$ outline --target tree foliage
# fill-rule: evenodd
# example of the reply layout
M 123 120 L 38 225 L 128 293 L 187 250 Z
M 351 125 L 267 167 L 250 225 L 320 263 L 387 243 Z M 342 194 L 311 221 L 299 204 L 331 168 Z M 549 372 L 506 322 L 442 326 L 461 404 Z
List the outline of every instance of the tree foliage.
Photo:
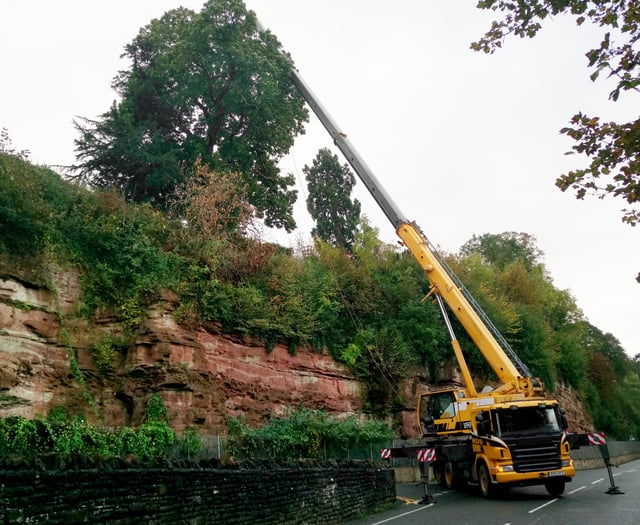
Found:
M 621 439 L 639 438 L 640 433 L 640 376 L 635 368 L 632 360 L 628 358 L 618 341 L 612 334 L 604 333 L 589 323 L 583 335 L 583 344 L 588 356 L 587 366 L 588 392 L 587 402 L 594 419 L 596 428 Z
M 638 92 L 640 88 L 640 50 L 637 44 L 640 34 L 640 2 L 636 0 L 625 1 L 553 0 L 532 0 L 516 2 L 501 0 L 482 0 L 477 3 L 479 9 L 488 9 L 500 14 L 501 19 L 494 21 L 484 37 L 471 45 L 473 49 L 491 53 L 501 46 L 505 38 L 511 34 L 521 37 L 534 37 L 545 22 L 557 15 L 574 15 L 577 26 L 589 23 L 602 29 L 602 38 L 599 45 L 586 52 L 587 66 L 592 71 L 590 77 L 594 81 L 602 75 L 615 79 L 616 84 L 610 95 L 610 99 L 615 101 L 625 92 Z M 634 226 L 640 219 L 640 118 L 626 122 L 602 122 L 599 116 L 590 116 L 578 111 L 571 119 L 570 125 L 560 131 L 575 141 L 571 152 L 586 155 L 591 163 L 587 167 L 575 169 L 559 176 L 555 184 L 563 191 L 571 188 L 579 200 L 588 195 L 595 195 L 601 198 L 610 195 L 624 199 L 630 207 L 623 210 L 622 221 Z
M 76 176 L 100 188 L 116 188 L 136 202 L 151 200 L 165 205 L 177 187 L 191 176 L 191 167 L 198 158 L 214 171 L 229 171 L 241 173 L 247 188 L 248 200 L 268 225 L 292 230 L 295 226 L 291 209 L 297 193 L 289 188 L 294 182 L 292 175 L 281 176 L 277 163 L 293 144 L 294 137 L 301 132 L 308 115 L 302 99 L 289 79 L 291 62 L 280 50 L 280 44 L 272 33 L 258 31 L 254 13 L 247 11 L 242 0 L 209 0 L 198 13 L 181 7 L 171 10 L 142 29 L 136 38 L 125 47 L 124 56 L 132 61 L 130 68 L 120 72 L 113 81 L 113 87 L 121 99 L 97 120 L 83 119 L 75 123 L 81 137 L 75 141 L 78 160 Z
M 127 204 L 119 194 L 86 190 L 65 181 L 50 170 L 34 166 L 12 154 L 0 154 L 0 274 L 15 276 L 28 261 L 45 272 L 35 283 L 51 285 L 46 269 L 54 264 L 78 267 L 83 293 L 82 317 L 110 314 L 125 326 L 124 334 L 99 335 L 90 350 L 101 374 L 118 375 L 117 363 L 144 321 L 147 309 L 167 289 L 174 293 L 176 321 L 200 326 L 214 323 L 225 331 L 262 344 L 271 352 L 277 343 L 285 344 L 293 355 L 303 345 L 317 352 L 326 352 L 347 365 L 366 387 L 366 410 L 386 417 L 394 407 L 408 402 L 397 385 L 416 374 L 437 384 L 442 364 L 452 357 L 449 336 L 435 305 L 421 301 L 430 289 L 422 270 L 409 253 L 380 242 L 377 231 L 361 220 L 350 252 L 319 240 L 306 256 L 297 256 L 282 248 L 221 229 L 207 235 L 194 218 L 186 225 L 147 206 Z M 504 234 L 478 236 L 467 243 L 461 253 L 448 255 L 447 261 L 524 362 L 552 390 L 556 380 L 574 387 L 585 399 L 598 428 L 616 437 L 640 436 L 640 381 L 638 359 L 630 360 L 615 337 L 590 325 L 567 290 L 557 290 L 546 270 L 532 236 L 508 231 Z M 161 398 L 151 397 L 140 439 L 149 446 L 169 440 Z M 491 374 L 486 363 L 459 325 L 455 329 L 474 375 L 481 381 Z M 26 424 L 20 432 L 21 443 L 39 431 Z M 219 188 L 217 175 L 207 172 L 212 178 L 214 196 Z M 74 429 L 64 446 L 71 446 L 78 434 Z M 102 448 L 101 436 L 91 442 Z
M 319 150 L 311 166 L 305 165 L 303 169 L 308 185 L 307 208 L 315 222 L 315 226 L 312 231 L 312 235 L 339 247 L 350 250 L 355 240 L 355 234 L 360 218 L 361 205 L 357 199 L 351 201 L 351 194 L 356 181 L 347 164 L 340 165 L 337 155 L 331 153 L 329 149 L 324 148 Z
M 234 455 L 247 458 L 299 458 L 320 459 L 348 457 L 349 449 L 356 447 L 367 447 L 383 444 L 393 438 L 393 433 L 385 422 L 373 419 L 360 422 L 353 416 L 344 420 L 339 420 L 323 411 L 299 407 L 290 411 L 282 417 L 273 417 L 261 428 L 251 429 L 243 418 L 230 418 L 228 424 L 228 442 Z
M 30 152 L 27 150 L 17 150 L 13 145 L 8 129 L 3 127 L 0 131 L 0 152 L 8 155 L 12 155 L 22 160 L 27 160 L 29 156 Z
M 521 232 L 504 232 L 498 235 L 492 234 L 475 235 L 460 248 L 460 254 L 465 255 L 473 253 L 478 253 L 491 265 L 495 266 L 500 269 L 503 269 L 513 262 L 521 261 L 527 269 L 531 269 L 539 263 L 544 254 L 536 245 L 537 240 L 531 235 Z
M 198 159 L 195 164 L 195 170 L 193 174 L 179 190 L 179 196 L 175 199 L 173 206 L 178 216 L 183 217 L 186 223 L 185 231 L 189 235 L 199 234 L 206 238 L 220 237 L 231 233 L 246 234 L 254 229 L 254 213 L 253 208 L 248 201 L 248 188 L 240 173 L 224 171 L 213 172 Z
M 555 337 L 559 331 L 582 320 L 582 315 L 568 293 L 555 288 L 541 261 L 542 253 L 537 247 L 533 237 L 525 233 L 506 232 L 501 234 L 487 234 L 474 237 L 461 247 L 461 276 L 467 280 L 472 293 L 519 356 L 528 366 L 534 375 L 540 377 L 551 390 L 555 381 L 560 379 L 576 386 L 585 374 L 573 374 L 561 375 L 561 371 L 571 371 L 573 364 L 571 360 L 575 351 L 567 337 Z

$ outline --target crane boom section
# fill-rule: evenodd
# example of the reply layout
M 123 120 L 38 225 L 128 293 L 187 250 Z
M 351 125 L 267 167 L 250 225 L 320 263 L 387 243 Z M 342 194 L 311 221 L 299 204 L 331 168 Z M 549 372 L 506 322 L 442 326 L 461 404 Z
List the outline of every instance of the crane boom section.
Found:
M 317 99 L 309 87 L 293 67 L 291 75 L 293 83 L 329 133 L 335 144 L 341 151 L 394 227 L 399 228 L 402 223 L 407 222 L 365 162 L 351 144 L 346 135 L 342 133 L 329 114 Z
M 476 311 L 456 284 L 435 253 L 430 249 L 428 240 L 416 225 L 407 220 L 379 182 L 371 170 L 336 124 L 298 72 L 292 67 L 291 78 L 295 86 L 321 122 L 365 186 L 395 228 L 398 235 L 424 270 L 432 288 L 432 292 L 440 294 L 503 384 L 499 390 L 505 394 L 518 392 L 533 396 L 533 386 L 530 378 L 523 375 L 510 359 Z M 462 353 L 456 351 L 456 357 L 463 373 L 468 369 Z M 475 393 L 468 371 L 463 375 L 468 389 Z
M 475 311 L 467 301 L 460 289 L 456 285 L 433 252 L 429 247 L 426 237 L 414 224 L 403 223 L 396 232 L 425 272 L 434 292 L 440 294 L 446 303 L 462 325 L 469 336 L 473 341 L 503 384 L 511 384 L 519 378 L 520 374 L 514 365 L 506 355 Z

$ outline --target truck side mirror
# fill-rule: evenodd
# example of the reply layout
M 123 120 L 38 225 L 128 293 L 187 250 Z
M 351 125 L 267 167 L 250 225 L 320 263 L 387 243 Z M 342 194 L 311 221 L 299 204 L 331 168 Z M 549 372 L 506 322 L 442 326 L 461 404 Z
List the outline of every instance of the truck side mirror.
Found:
M 479 435 L 487 435 L 490 430 L 490 420 L 485 418 L 485 412 L 481 412 L 476 415 L 476 423 L 477 431 Z
M 560 415 L 560 424 L 562 429 L 565 430 L 569 427 L 568 423 L 568 419 L 566 415 L 566 411 L 563 407 L 559 409 Z

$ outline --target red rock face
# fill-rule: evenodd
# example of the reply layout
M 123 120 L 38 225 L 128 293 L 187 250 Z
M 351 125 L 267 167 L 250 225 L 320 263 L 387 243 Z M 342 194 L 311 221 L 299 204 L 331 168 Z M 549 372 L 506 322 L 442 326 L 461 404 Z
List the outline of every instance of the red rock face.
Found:
M 339 417 L 351 415 L 362 409 L 361 385 L 351 375 L 347 367 L 336 362 L 328 355 L 315 353 L 302 347 L 292 356 L 283 345 L 278 345 L 270 352 L 222 334 L 214 328 L 189 330 L 178 325 L 171 315 L 172 303 L 165 301 L 151 309 L 136 341 L 121 358 L 112 372 L 100 375 L 91 357 L 91 345 L 104 333 L 117 333 L 118 327 L 105 318 L 93 323 L 65 321 L 65 326 L 90 393 L 96 402 L 103 424 L 110 426 L 137 424 L 142 420 L 146 403 L 153 393 L 159 392 L 164 400 L 174 428 L 179 431 L 187 427 L 195 427 L 211 433 L 224 433 L 228 416 L 245 416 L 251 426 L 263 423 L 272 415 L 283 415 L 288 409 L 300 406 L 321 409 Z M 19 415 L 26 417 L 45 415 L 58 406 L 64 407 L 72 414 L 80 412 L 93 419 L 93 415 L 70 368 L 69 349 L 63 337 L 53 295 L 45 289 L 30 289 L 14 280 L 0 281 L 0 356 L 0 416 Z M 68 295 L 61 306 L 66 317 L 72 318 L 73 300 Z
M 282 416 L 288 409 L 300 406 L 321 409 L 338 416 L 351 415 L 362 408 L 361 385 L 351 376 L 347 367 L 336 362 L 328 355 L 314 353 L 307 349 L 299 349 L 295 355 L 290 355 L 285 346 L 277 345 L 270 353 L 260 346 L 250 346 L 230 337 L 221 334 L 214 329 L 189 331 L 177 325 L 168 311 L 156 311 L 145 324 L 145 334 L 128 353 L 122 368 L 128 376 L 139 377 L 144 382 L 154 376 L 154 386 L 161 394 L 169 411 L 174 426 L 178 429 L 197 426 L 218 430 L 226 426 L 226 417 L 245 416 L 251 425 L 263 424 L 271 415 Z M 130 392 L 131 397 L 140 397 L 141 392 Z
M 199 327 L 191 329 L 178 325 L 172 315 L 174 298 L 168 293 L 147 312 L 147 319 L 124 354 L 118 355 L 112 370 L 100 372 L 94 361 L 91 348 L 102 335 L 120 333 L 122 328 L 110 318 L 101 318 L 90 322 L 74 319 L 80 288 L 75 274 L 58 272 L 56 276 L 58 302 L 50 291 L 9 279 L 0 280 L 0 417 L 18 415 L 30 418 L 47 415 L 55 407 L 64 407 L 70 415 L 85 414 L 90 421 L 97 419 L 70 367 L 70 351 L 74 352 L 89 392 L 95 402 L 100 423 L 109 426 L 137 425 L 143 420 L 145 407 L 152 394 L 159 392 L 167 407 L 172 426 L 179 432 L 186 428 L 195 428 L 204 433 L 225 434 L 228 417 L 244 416 L 251 426 L 262 425 L 271 416 L 282 416 L 290 408 L 305 407 L 324 410 L 335 417 L 346 417 L 362 410 L 365 387 L 354 378 L 347 367 L 335 361 L 328 355 L 301 348 L 292 356 L 285 346 L 278 345 L 269 353 L 263 347 L 221 333 L 216 326 Z M 401 438 L 416 437 L 415 402 L 417 392 L 428 389 L 417 378 L 397 384 L 397 393 L 405 400 L 406 406 L 395 418 Z M 591 431 L 591 425 L 581 404 L 570 391 L 560 388 L 557 393 L 562 405 L 567 408 L 572 432 Z M 63 314 L 65 329 L 63 334 L 58 310 Z

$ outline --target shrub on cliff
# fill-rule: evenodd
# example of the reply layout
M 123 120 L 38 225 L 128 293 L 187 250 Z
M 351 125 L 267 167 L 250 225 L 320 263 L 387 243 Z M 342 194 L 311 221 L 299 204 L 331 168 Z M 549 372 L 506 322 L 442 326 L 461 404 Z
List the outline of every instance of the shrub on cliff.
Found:
M 319 241 L 305 257 L 295 257 L 284 249 L 234 231 L 196 227 L 143 205 L 133 206 L 114 193 L 91 192 L 68 183 L 48 168 L 35 167 L 19 155 L 0 152 L 0 272 L 55 289 L 50 267 L 72 265 L 79 270 L 83 288 L 81 313 L 89 318 L 98 312 L 116 317 L 125 328 L 123 339 L 103 338 L 91 343 L 100 372 L 111 375 L 119 351 L 126 352 L 129 340 L 144 320 L 147 307 L 158 298 L 161 287 L 177 293 L 176 320 L 186 323 L 216 322 L 229 332 L 252 338 L 271 350 L 277 341 L 288 345 L 292 354 L 302 344 L 330 353 L 337 360 L 345 362 L 368 389 L 367 408 L 385 416 L 394 403 L 403 403 L 396 385 L 417 367 L 429 370 L 429 380 L 436 383 L 442 363 L 451 356 L 449 338 L 436 306 L 420 301 L 430 291 L 427 280 L 411 256 L 379 241 L 376 230 L 362 223 L 350 253 Z M 569 384 L 586 396 L 599 429 L 623 438 L 640 433 L 638 371 L 613 336 L 599 333 L 584 318 L 568 291 L 556 290 L 543 264 L 535 258 L 522 260 L 518 243 L 532 239 L 508 233 L 483 237 L 479 247 L 471 243 L 463 255 L 446 257 L 458 275 L 535 375 L 544 379 L 551 390 L 556 379 Z M 453 325 L 473 371 L 489 374 L 486 363 L 454 318 Z M 64 342 L 73 357 L 72 339 L 63 329 Z M 611 366 L 612 380 L 601 380 Z M 82 377 L 76 365 L 73 373 L 82 384 Z M 28 424 L 21 432 L 32 432 Z
M 244 459 L 285 458 L 327 459 L 348 457 L 349 451 L 356 448 L 363 449 L 389 441 L 394 436 L 392 431 L 384 421 L 374 420 L 358 421 L 354 416 L 341 421 L 322 411 L 302 407 L 289 411 L 285 417 L 272 417 L 265 426 L 255 429 L 250 428 L 244 418 L 230 418 L 228 422 L 228 445 L 232 455 Z
M 138 427 L 126 427 L 118 429 L 108 429 L 88 422 L 82 417 L 69 418 L 60 411 L 54 411 L 49 417 L 32 420 L 16 416 L 0 419 L 0 457 L 12 456 L 27 460 L 32 460 L 53 455 L 63 459 L 83 458 L 89 460 L 105 460 L 113 458 L 126 458 L 143 463 L 150 463 L 169 458 L 175 454 L 174 445 L 177 439 L 175 434 L 167 422 L 149 421 Z M 182 445 L 182 439 L 178 440 L 179 452 L 188 458 L 198 449 L 198 444 L 194 436 L 188 435 L 188 444 Z

